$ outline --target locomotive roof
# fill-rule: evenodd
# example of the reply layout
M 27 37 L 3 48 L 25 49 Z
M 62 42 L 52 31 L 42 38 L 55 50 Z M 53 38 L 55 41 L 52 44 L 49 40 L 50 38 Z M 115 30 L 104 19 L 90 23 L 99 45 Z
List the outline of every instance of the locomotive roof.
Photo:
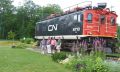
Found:
M 36 23 L 36 24 L 45 22 L 58 18 L 69 15 L 76 14 L 84 11 L 83 9 L 82 11 L 78 11 L 66 14 L 55 17 L 48 19 L 46 19 L 42 21 Z
M 90 6 L 92 5 L 92 3 L 91 1 L 86 1 L 89 2 L 91 3 L 91 4 L 85 7 L 81 8 L 82 7 L 78 7 L 79 4 L 82 4 L 80 3 L 75 5 L 77 5 L 76 9 L 75 7 L 75 11 L 73 10 L 74 11 L 68 10 L 67 13 L 63 14 L 61 14 L 58 16 L 54 16 L 48 19 L 45 19 L 36 23 L 36 24 L 46 22 L 54 19 L 59 18 L 63 16 L 72 15 L 73 14 L 82 12 L 86 10 L 104 10 L 105 8 L 108 9 L 110 8 L 106 8 L 106 3 L 98 3 L 98 7 L 94 7 Z M 116 13 L 111 11 L 111 13 L 116 14 Z M 84 3 L 86 2 L 81 2 Z M 71 7 L 72 7 L 72 6 L 71 5 Z M 69 7 L 68 6 L 68 8 L 69 8 Z M 77 9 L 78 8 L 78 11 Z

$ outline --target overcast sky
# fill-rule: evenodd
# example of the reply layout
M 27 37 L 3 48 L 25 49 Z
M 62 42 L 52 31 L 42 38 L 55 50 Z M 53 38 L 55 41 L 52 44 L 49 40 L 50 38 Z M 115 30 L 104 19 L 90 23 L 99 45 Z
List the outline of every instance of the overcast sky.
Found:
M 97 6 L 97 3 L 99 3 L 103 2 L 101 3 L 106 2 L 107 3 L 107 7 L 110 8 L 112 7 L 112 10 L 116 11 L 117 15 L 118 15 L 117 22 L 118 23 L 120 24 L 120 0 L 33 0 L 33 2 L 41 6 L 44 6 L 48 4 L 56 4 L 61 5 L 59 6 L 63 9 L 70 6 L 80 3 L 86 1 L 92 1 L 92 5 L 95 6 Z M 14 3 L 12 3 L 16 6 L 22 5 L 23 4 L 25 0 L 14 0 Z

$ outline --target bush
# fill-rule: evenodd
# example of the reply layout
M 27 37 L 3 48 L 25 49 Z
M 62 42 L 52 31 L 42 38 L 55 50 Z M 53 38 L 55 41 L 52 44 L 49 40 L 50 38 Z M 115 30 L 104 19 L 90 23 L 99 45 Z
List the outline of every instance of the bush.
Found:
M 20 43 L 16 45 L 15 48 L 19 48 L 23 49 L 28 47 L 27 44 L 23 43 Z
M 120 45 L 120 42 L 117 42 L 116 44 L 116 48 L 117 46 L 119 49 Z
M 26 38 L 25 41 L 25 43 L 30 44 L 34 41 L 32 38 Z
M 20 40 L 21 43 L 24 43 L 25 41 L 22 37 Z
M 28 44 L 30 44 L 35 40 L 31 38 L 23 38 L 19 40 L 21 41 L 20 42 Z
M 51 54 L 53 55 L 51 56 L 53 61 L 58 62 L 65 59 L 66 57 L 67 59 L 66 53 L 65 52 L 62 52 L 58 53 Z
M 105 63 L 103 58 L 101 58 L 102 54 L 100 53 L 95 54 L 97 53 L 92 53 L 94 54 L 82 56 L 77 58 L 75 58 L 70 61 L 68 61 L 70 62 L 65 65 L 67 68 L 74 70 L 72 71 L 85 72 L 109 72 L 108 67 Z
M 74 58 L 69 61 L 69 62 L 65 64 L 65 67 L 72 70 L 74 72 L 75 71 L 79 71 L 80 69 L 85 67 L 85 64 L 81 61 L 78 59 L 77 60 L 74 56 Z
M 90 56 L 95 59 L 99 57 L 103 59 L 104 61 L 106 57 L 106 56 L 104 52 L 98 51 L 94 51 L 96 52 L 91 53 Z
M 103 60 L 99 57 L 97 57 L 95 61 L 94 70 L 92 71 L 97 72 L 109 72 L 108 66 L 107 66 Z

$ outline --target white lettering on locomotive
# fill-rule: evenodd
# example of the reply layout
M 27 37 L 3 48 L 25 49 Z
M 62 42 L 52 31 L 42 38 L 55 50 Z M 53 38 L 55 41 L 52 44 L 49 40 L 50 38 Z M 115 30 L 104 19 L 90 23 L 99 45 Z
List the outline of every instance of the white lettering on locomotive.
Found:
M 48 27 L 48 31 L 52 31 L 55 30 L 56 32 L 58 25 L 58 24 L 54 25 L 49 25 Z
M 80 27 L 76 28 L 73 28 L 74 33 L 75 32 L 80 31 Z

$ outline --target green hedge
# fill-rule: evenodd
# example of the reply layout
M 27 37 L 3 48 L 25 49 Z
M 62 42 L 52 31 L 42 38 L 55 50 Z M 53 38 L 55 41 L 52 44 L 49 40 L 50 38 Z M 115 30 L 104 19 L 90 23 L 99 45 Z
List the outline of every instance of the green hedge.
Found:
M 53 55 L 51 56 L 53 61 L 58 62 L 65 59 L 66 57 L 67 59 L 66 53 L 65 52 L 62 52 L 58 53 L 51 54 Z
M 108 67 L 109 68 L 105 63 L 104 58 L 104 54 L 100 52 L 97 52 L 93 53 L 89 55 L 87 55 L 81 56 L 77 58 L 75 57 L 67 63 L 65 65 L 66 67 L 73 70 L 73 72 L 109 72 L 109 71 Z
M 21 41 L 20 42 L 28 44 L 30 44 L 35 41 L 34 40 L 33 38 L 24 38 L 26 39 L 23 38 L 19 40 Z

